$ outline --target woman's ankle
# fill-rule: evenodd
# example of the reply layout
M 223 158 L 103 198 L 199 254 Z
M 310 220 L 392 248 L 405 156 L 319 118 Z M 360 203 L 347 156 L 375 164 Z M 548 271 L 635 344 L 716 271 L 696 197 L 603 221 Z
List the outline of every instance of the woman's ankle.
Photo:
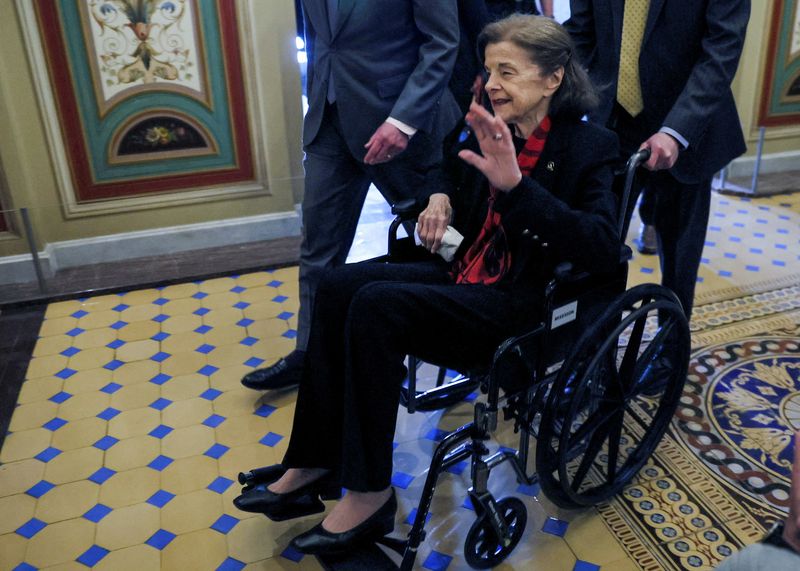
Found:
M 321 468 L 289 468 L 283 476 L 273 483 L 268 486 L 269 490 L 275 493 L 289 493 L 315 481 L 327 474 L 330 470 Z

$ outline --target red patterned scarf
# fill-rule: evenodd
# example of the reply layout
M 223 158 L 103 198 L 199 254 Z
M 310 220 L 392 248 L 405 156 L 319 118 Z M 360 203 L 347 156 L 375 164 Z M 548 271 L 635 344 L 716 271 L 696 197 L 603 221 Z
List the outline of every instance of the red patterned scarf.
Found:
M 477 238 L 459 261 L 454 262 L 452 273 L 456 283 L 490 285 L 499 282 L 511 267 L 512 259 L 500 214 L 493 209 L 499 191 L 490 185 L 487 216 Z M 544 147 L 551 124 L 549 116 L 544 118 L 528 139 L 518 156 L 518 165 L 523 176 L 529 176 L 536 165 Z

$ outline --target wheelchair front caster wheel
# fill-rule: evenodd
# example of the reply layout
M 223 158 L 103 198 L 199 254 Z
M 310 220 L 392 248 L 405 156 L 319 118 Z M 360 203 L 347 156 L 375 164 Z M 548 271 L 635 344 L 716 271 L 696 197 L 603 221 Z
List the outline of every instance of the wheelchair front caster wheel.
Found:
M 467 535 L 464 548 L 466 562 L 474 569 L 488 569 L 496 566 L 509 556 L 519 542 L 525 529 L 527 521 L 527 509 L 522 501 L 512 496 L 498 501 L 496 507 L 507 527 L 507 532 L 504 538 L 499 539 L 488 515 L 485 513 L 478 517 L 471 527 Z

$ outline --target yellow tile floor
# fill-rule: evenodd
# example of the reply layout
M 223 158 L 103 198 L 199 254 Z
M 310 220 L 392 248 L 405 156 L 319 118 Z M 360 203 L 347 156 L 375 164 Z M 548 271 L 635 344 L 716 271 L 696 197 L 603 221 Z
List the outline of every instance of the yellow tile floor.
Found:
M 248 371 L 268 364 L 293 349 L 298 298 L 296 268 L 291 268 L 50 304 L 0 457 L 0 569 L 166 569 L 170 570 L 319 569 L 319 563 L 285 548 L 292 537 L 319 520 L 319 516 L 279 524 L 235 509 L 231 502 L 240 490 L 235 478 L 239 471 L 280 461 L 291 430 L 294 391 L 261 394 L 242 388 L 238 380 Z M 712 300 L 714 292 L 739 288 L 744 292 L 797 274 L 800 231 L 798 195 L 752 200 L 716 196 L 698 292 Z M 505 466 L 493 475 L 492 486 L 500 496 L 513 494 L 524 499 L 530 515 L 523 540 L 502 569 L 639 569 L 595 511 L 563 512 L 534 488 L 519 487 Z M 404 535 L 409 528 L 405 522 L 416 503 L 436 438 L 471 419 L 471 405 L 464 403 L 445 412 L 399 416 L 394 478 L 402 499 L 397 532 Z M 428 537 L 416 563 L 430 570 L 465 568 L 461 546 L 475 515 L 464 504 L 469 470 L 445 475 L 433 505 Z M 632 282 L 658 280 L 657 258 L 636 256 L 630 269 Z M 497 436 L 498 444 L 516 445 L 510 427 L 504 426 Z

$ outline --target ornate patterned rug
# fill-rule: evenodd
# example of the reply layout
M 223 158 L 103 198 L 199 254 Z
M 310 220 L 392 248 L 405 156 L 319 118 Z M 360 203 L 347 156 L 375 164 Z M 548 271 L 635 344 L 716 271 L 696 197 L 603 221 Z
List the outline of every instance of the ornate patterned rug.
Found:
M 690 363 L 688 380 L 675 419 L 653 458 L 623 495 L 598 510 L 607 527 L 614 533 L 624 550 L 643 570 L 680 569 L 711 569 L 733 552 L 759 539 L 776 519 L 782 519 L 787 514 L 793 431 L 800 430 L 800 309 L 800 287 L 796 285 L 699 307 L 692 322 L 694 351 Z

